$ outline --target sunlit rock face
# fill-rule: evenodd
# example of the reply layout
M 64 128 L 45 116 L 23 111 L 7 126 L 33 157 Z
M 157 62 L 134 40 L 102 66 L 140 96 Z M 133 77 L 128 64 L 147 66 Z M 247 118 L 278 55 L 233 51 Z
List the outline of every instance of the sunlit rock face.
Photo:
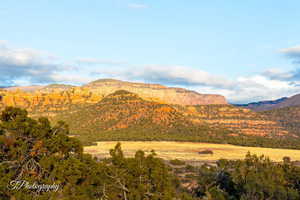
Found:
M 205 123 L 210 127 L 219 128 L 225 128 L 233 131 L 232 137 L 238 134 L 259 136 L 266 137 L 276 137 L 289 134 L 281 125 L 260 113 L 254 112 L 248 109 L 233 106 L 228 104 L 223 96 L 217 95 L 206 95 L 183 89 L 166 87 L 161 85 L 153 84 L 133 83 L 109 79 L 101 79 L 79 87 L 58 84 L 45 86 L 21 87 L 0 90 L 0 109 L 6 106 L 12 106 L 26 108 L 31 116 L 39 117 L 44 116 L 55 118 L 61 111 L 68 114 L 69 119 L 73 112 L 85 110 L 85 107 L 92 106 L 97 112 L 92 116 L 86 116 L 92 121 L 97 118 L 105 120 L 119 118 L 125 113 L 132 113 L 132 115 L 124 115 L 124 120 L 114 126 L 109 127 L 106 129 L 124 128 L 137 123 L 138 119 L 148 117 L 153 124 L 167 123 L 166 128 L 172 122 L 179 117 L 173 113 L 180 113 L 182 124 L 196 123 L 197 125 Z M 120 109 L 112 111 L 110 106 L 115 106 L 116 102 L 122 103 Z M 137 105 L 141 106 L 141 110 L 137 110 Z M 103 112 L 99 113 L 105 108 L 110 108 Z M 122 95 L 118 95 L 120 90 L 123 91 Z M 82 112 L 82 116 L 85 116 L 85 112 Z M 119 117 L 118 113 L 122 113 Z M 77 121 L 75 117 L 73 121 Z M 71 120 L 70 125 L 73 125 Z
M 161 103 L 185 105 L 197 105 L 220 104 L 227 104 L 226 99 L 220 95 L 200 94 L 189 90 L 178 88 L 171 88 L 160 85 L 154 84 L 133 83 L 109 79 L 102 79 L 90 83 L 80 87 L 58 84 L 54 84 L 46 86 L 15 87 L 6 89 L 1 91 L 1 106 L 13 106 L 25 108 L 30 111 L 37 110 L 41 111 L 48 110 L 65 110 L 70 106 L 75 104 L 90 104 L 97 103 L 106 96 L 118 90 L 126 90 L 138 94 L 141 98 Z
M 118 90 L 126 90 L 137 94 L 141 97 L 145 99 L 168 104 L 191 105 L 197 105 L 220 104 L 227 104 L 225 97 L 220 95 L 206 94 L 200 94 L 196 92 L 180 88 L 172 88 L 164 86 L 158 84 L 154 84 L 134 83 L 121 81 L 110 79 L 102 79 L 90 83 L 82 87 L 86 88 L 90 91 L 96 94 L 100 95 L 105 96 L 109 94 Z

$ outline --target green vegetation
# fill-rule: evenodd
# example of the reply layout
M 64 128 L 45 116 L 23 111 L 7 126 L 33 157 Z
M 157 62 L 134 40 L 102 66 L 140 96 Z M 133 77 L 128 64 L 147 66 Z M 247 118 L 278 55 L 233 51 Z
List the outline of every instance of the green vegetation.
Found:
M 244 160 L 220 160 L 214 165 L 205 164 L 197 167 L 188 165 L 175 168 L 174 173 L 180 178 L 180 182 L 184 185 L 188 192 L 188 193 L 192 195 L 192 199 L 207 200 L 290 200 L 296 200 L 300 199 L 300 167 L 295 166 L 290 160 L 285 158 L 282 163 L 274 163 L 264 156 L 259 157 L 248 153 Z
M 26 111 L 10 107 L 4 110 L 0 117 L 1 121 L 0 152 L 0 200 L 13 199 L 21 200 L 38 199 L 60 199 L 89 200 L 96 199 L 125 200 L 137 199 L 170 200 L 183 195 L 180 191 L 178 182 L 171 172 L 169 167 L 165 165 L 163 161 L 156 157 L 154 153 L 146 156 L 142 151 L 136 152 L 135 158 L 125 158 L 119 143 L 114 149 L 110 151 L 111 158 L 100 161 L 95 160 L 89 155 L 83 154 L 80 142 L 76 139 L 67 136 L 69 133 L 66 124 L 60 122 L 57 126 L 51 127 L 49 121 L 45 118 L 34 120 L 28 117 Z M 58 184 L 59 188 L 57 192 L 53 191 L 40 191 L 23 187 L 16 189 L 12 189 L 11 181 L 16 180 L 28 181 L 28 183 L 40 185 L 45 184 L 49 185 Z M 10 185 L 11 190 L 6 187 Z
M 280 125 L 284 127 L 290 132 L 298 136 L 300 136 L 300 106 L 291 106 L 289 107 L 288 107 L 261 112 L 263 114 L 267 116 L 272 120 L 277 121 Z
M 244 160 L 233 161 L 227 160 L 221 160 L 218 162 L 216 167 L 205 165 L 200 168 L 198 176 L 198 186 L 194 191 L 194 195 L 205 199 L 222 200 L 230 199 L 231 200 L 263 200 L 267 199 L 278 200 L 296 200 L 300 198 L 300 168 L 294 166 L 288 162 L 281 164 L 272 163 L 269 159 L 263 156 L 259 157 L 248 154 Z
M 236 136 L 231 136 L 227 134 L 229 132 L 226 130 L 219 129 L 214 129 L 214 135 L 212 136 L 208 134 L 211 133 L 211 129 L 208 126 L 207 128 L 203 127 L 195 129 L 182 129 L 184 130 L 180 133 L 169 132 L 171 133 L 161 132 L 161 129 L 153 127 L 146 129 L 142 126 L 140 127 L 136 126 L 136 127 L 126 129 L 122 129 L 111 131 L 100 131 L 95 133 L 89 132 L 78 132 L 74 134 L 84 145 L 93 145 L 97 141 L 167 141 L 190 142 L 219 143 L 220 144 L 230 144 L 244 146 L 246 146 L 276 148 L 300 149 L 300 144 L 298 139 L 274 138 L 263 137 L 255 136 L 246 136 L 242 135 Z
M 201 142 L 232 144 L 247 146 L 300 149 L 300 145 L 299 140 L 295 140 L 285 137 L 271 137 L 251 136 L 242 134 L 238 131 L 229 130 L 221 126 L 212 126 L 200 120 L 194 119 L 190 116 L 187 116 L 177 109 L 184 109 L 182 108 L 143 100 L 135 94 L 122 90 L 107 96 L 98 103 L 78 109 L 68 110 L 57 115 L 53 121 L 63 120 L 70 125 L 70 129 L 74 135 L 86 145 L 90 145 L 97 141 L 125 141 L 129 140 L 134 141 L 178 141 Z M 215 116 L 214 110 L 218 109 L 231 108 L 233 106 L 220 106 L 212 105 L 210 106 L 196 106 L 195 109 L 199 109 L 206 113 L 211 112 L 210 116 Z M 244 113 L 240 114 L 240 108 L 236 108 L 237 112 L 242 118 Z
M 66 123 L 60 122 L 53 127 L 45 117 L 36 120 L 29 118 L 26 111 L 17 108 L 7 107 L 0 116 L 0 199 L 35 200 L 61 199 L 66 200 L 184 200 L 262 200 L 266 199 L 283 200 L 296 200 L 300 198 L 300 168 L 295 166 L 288 157 L 283 157 L 284 163 L 274 163 L 264 156 L 259 157 L 248 154 L 244 160 L 233 161 L 229 160 L 219 160 L 216 166 L 206 165 L 199 167 L 191 166 L 179 160 L 170 161 L 176 166 L 174 170 L 152 152 L 147 155 L 142 151 L 137 151 L 133 158 L 125 158 L 121 148 L 121 144 L 117 144 L 114 149 L 110 150 L 110 158 L 99 160 L 83 153 L 81 144 L 77 139 L 68 137 L 69 131 Z M 22 180 L 32 184 L 40 185 L 44 184 L 49 185 L 56 184 L 60 186 L 57 191 L 49 191 L 25 188 L 13 189 L 10 181 Z
M 202 154 L 211 154 L 212 156 L 213 152 L 213 151 L 208 149 L 206 150 L 200 151 L 197 153 Z
M 177 159 L 172 159 L 174 160 L 170 160 L 170 164 L 173 165 L 185 165 L 185 162 Z

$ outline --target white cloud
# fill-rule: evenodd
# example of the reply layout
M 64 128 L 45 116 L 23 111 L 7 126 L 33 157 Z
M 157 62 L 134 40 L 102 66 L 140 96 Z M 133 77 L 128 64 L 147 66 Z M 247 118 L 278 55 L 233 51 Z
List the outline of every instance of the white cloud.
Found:
M 269 69 L 264 72 L 263 71 L 263 75 L 270 78 L 270 79 L 279 80 L 289 80 L 289 79 L 291 80 L 294 75 L 295 74 L 291 71 L 286 71 L 276 68 L 273 68 Z
M 82 73 L 71 72 L 69 71 L 70 72 L 53 73 L 51 76 L 54 82 L 63 83 L 73 84 L 77 85 L 81 85 L 95 80 L 99 78 L 100 77 L 94 77 L 88 74 Z
M 113 77 L 118 78 L 130 80 L 139 80 L 144 81 L 155 82 L 163 84 L 174 85 L 190 86 L 194 85 L 211 86 L 223 88 L 233 87 L 233 82 L 226 79 L 222 77 L 217 75 L 213 75 L 207 72 L 189 67 L 183 66 L 174 66 L 152 65 L 141 65 L 143 66 L 128 67 L 120 69 L 112 68 L 106 69 L 108 68 L 103 68 L 95 70 L 94 73 L 102 74 L 106 74 Z
M 280 52 L 285 54 L 294 55 L 300 55 L 300 45 L 298 46 L 297 46 L 286 48 L 281 49 Z
M 140 81 L 150 83 L 157 83 L 170 86 L 183 87 L 194 90 L 200 93 L 209 94 L 223 94 L 231 103 L 244 103 L 253 101 L 268 100 L 280 98 L 284 96 L 290 96 L 300 92 L 300 88 L 298 85 L 287 80 L 281 80 L 273 79 L 263 74 L 259 74 L 248 77 L 241 76 L 236 78 L 235 80 L 230 80 L 218 75 L 211 74 L 202 70 L 200 70 L 184 66 L 169 66 L 147 65 L 145 66 L 127 68 L 119 68 L 99 69 L 94 73 L 100 76 L 132 81 Z M 276 70 L 270 68 L 270 71 L 277 72 Z M 283 75 L 288 72 L 282 71 Z
M 300 63 L 300 45 L 298 46 L 297 46 L 286 48 L 281 49 L 280 52 L 281 53 L 287 56 L 292 59 L 295 63 Z
M 0 47 L 3 46 L 7 45 L 8 44 L 7 41 L 3 40 L 0 40 Z
M 132 3 L 127 5 L 129 6 L 127 7 L 134 9 L 145 9 L 149 7 L 149 6 L 145 4 Z
M 26 81 L 34 84 L 39 83 L 45 83 L 53 81 L 50 75 L 57 71 L 62 71 L 67 69 L 68 67 L 62 64 L 60 64 L 58 60 L 53 59 L 54 56 L 45 52 L 35 50 L 31 49 L 17 48 L 10 47 L 6 42 L 0 42 L 0 84 L 4 84 L 11 85 L 16 84 L 20 82 L 20 80 L 26 80 Z
M 232 96 L 228 96 L 229 100 L 233 102 L 242 102 L 242 103 L 251 101 L 256 100 L 254 101 L 267 100 L 272 100 L 280 98 L 286 96 L 290 96 L 296 93 L 300 93 L 300 89 L 298 86 L 290 84 L 290 82 L 281 80 L 273 80 L 269 78 L 262 75 L 256 75 L 249 77 L 238 77 L 236 83 L 236 87 L 232 90 L 233 92 Z
M 125 62 L 113 60 L 103 59 L 87 58 L 80 58 L 75 61 L 79 64 L 86 65 L 122 65 L 127 63 Z
M 240 76 L 232 80 L 217 74 L 211 74 L 209 72 L 187 66 L 181 66 L 175 65 L 171 66 L 159 65 L 129 65 L 128 63 L 106 59 L 87 58 L 83 58 L 68 62 L 71 64 L 66 64 L 56 57 L 49 53 L 31 49 L 17 48 L 10 47 L 6 42 L 0 42 L 0 84 L 5 85 L 20 85 L 56 83 L 67 83 L 79 85 L 101 78 L 112 78 L 130 81 L 138 81 L 150 83 L 156 83 L 176 87 L 182 87 L 194 90 L 206 94 L 211 93 L 224 95 L 230 102 L 239 103 L 244 103 L 252 101 L 275 99 L 300 93 L 300 70 L 290 71 L 285 71 L 277 69 L 269 69 L 262 73 L 250 76 Z

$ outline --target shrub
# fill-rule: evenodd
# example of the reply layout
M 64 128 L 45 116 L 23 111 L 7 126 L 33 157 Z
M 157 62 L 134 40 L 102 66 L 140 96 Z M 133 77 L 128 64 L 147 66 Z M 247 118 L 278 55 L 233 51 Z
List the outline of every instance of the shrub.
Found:
M 185 165 L 185 162 L 181 160 L 175 159 L 174 160 L 170 160 L 170 164 L 175 165 Z
M 213 152 L 213 151 L 209 149 L 204 150 L 200 151 L 199 150 L 198 154 L 211 154 L 212 156 Z

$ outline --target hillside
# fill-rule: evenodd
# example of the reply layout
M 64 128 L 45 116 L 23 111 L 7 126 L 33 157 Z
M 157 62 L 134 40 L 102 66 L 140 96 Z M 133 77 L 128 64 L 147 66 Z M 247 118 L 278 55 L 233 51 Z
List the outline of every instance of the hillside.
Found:
M 132 140 L 167 140 L 213 142 L 260 146 L 273 146 L 282 147 L 281 143 L 287 144 L 287 140 L 295 140 L 295 135 L 277 120 L 273 120 L 263 113 L 258 113 L 247 109 L 226 104 L 219 101 L 220 95 L 202 95 L 192 91 L 152 84 L 132 83 L 108 79 L 102 79 L 80 87 L 57 84 L 48 85 L 31 92 L 20 90 L 0 90 L 0 109 L 9 106 L 25 108 L 32 117 L 46 116 L 54 121 L 63 120 L 67 121 L 71 128 L 72 132 L 80 137 L 83 141 L 90 142 L 102 139 L 109 140 L 113 139 Z M 131 91 L 117 90 L 119 88 L 127 88 L 138 92 L 136 93 Z M 169 101 L 174 103 L 165 103 L 164 99 Z M 211 104 L 217 102 L 221 104 Z
M 100 95 L 105 96 L 109 94 L 118 90 L 126 90 L 138 94 L 142 98 L 146 100 L 169 104 L 190 105 L 196 105 L 219 104 L 227 104 L 225 97 L 220 95 L 212 94 L 200 94 L 196 92 L 180 88 L 175 88 L 163 86 L 164 85 L 155 84 L 135 83 L 110 79 L 99 79 L 101 80 L 94 81 L 90 83 L 83 86 L 82 89 L 87 89 L 93 93 Z
M 18 91 L 16 90 L 27 92 L 33 92 L 41 89 L 45 86 L 31 85 L 33 86 L 22 86 L 8 87 L 4 87 L 2 88 L 8 91 Z
M 114 93 L 109 95 L 96 104 L 78 109 L 77 108 L 70 111 L 59 114 L 54 118 L 57 120 L 63 120 L 68 123 L 73 134 L 79 135 L 83 140 L 94 141 L 101 139 L 113 140 L 113 139 L 136 140 L 171 140 L 169 139 L 186 140 L 201 139 L 209 141 L 210 140 L 218 140 L 219 142 L 223 140 L 225 136 L 231 133 L 231 131 L 218 128 L 212 128 L 208 126 L 208 124 L 202 121 L 194 122 L 170 105 L 153 102 L 144 100 L 135 94 L 124 90 L 119 90 Z
M 276 100 L 262 101 L 257 102 L 253 102 L 246 104 L 234 104 L 235 106 L 242 107 L 253 110 L 254 111 L 262 111 L 269 110 L 273 109 L 277 105 L 282 102 L 283 102 L 289 98 L 286 97 L 281 98 Z
M 262 114 L 266 115 L 270 119 L 278 122 L 281 126 L 285 127 L 288 131 L 300 137 L 300 106 L 289 106 L 291 107 L 286 107 L 278 109 L 274 109 L 269 111 L 262 112 Z
M 54 117 L 53 121 L 63 120 L 69 124 L 72 133 L 83 141 L 87 143 L 103 140 L 138 140 L 191 141 L 226 143 L 255 146 L 285 147 L 294 148 L 290 144 L 294 137 L 275 122 L 266 120 L 263 115 L 244 109 L 244 113 L 238 108 L 231 106 L 204 106 L 176 106 L 148 101 L 141 98 L 137 95 L 128 91 L 120 90 L 104 98 L 98 103 L 88 106 L 80 108 L 75 108 L 59 114 Z
M 271 101 L 264 101 L 256 102 L 245 104 L 236 104 L 236 106 L 247 108 L 256 111 L 264 111 L 276 109 L 283 108 L 291 106 L 296 106 L 300 105 L 300 94 L 298 94 L 288 98 L 286 97 Z
M 238 132 L 244 135 L 256 136 L 267 137 L 276 137 L 289 136 L 290 134 L 276 121 L 272 121 L 266 116 L 260 113 L 254 112 L 248 109 L 236 107 L 231 105 L 201 105 L 197 106 L 193 106 L 179 107 L 182 112 L 190 118 L 195 120 L 199 120 L 204 121 L 213 127 L 224 127 L 235 132 Z

